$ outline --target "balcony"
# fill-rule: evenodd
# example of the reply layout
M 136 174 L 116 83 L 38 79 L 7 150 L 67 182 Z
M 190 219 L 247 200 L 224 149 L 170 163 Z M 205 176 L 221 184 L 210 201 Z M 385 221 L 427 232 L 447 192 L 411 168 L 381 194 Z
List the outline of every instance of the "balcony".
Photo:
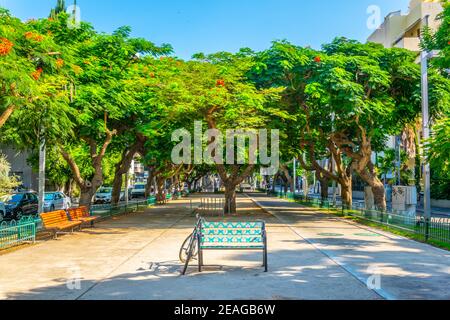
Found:
M 407 49 L 412 51 L 419 52 L 420 50 L 420 38 L 418 37 L 404 37 L 400 39 L 394 44 L 394 47 Z

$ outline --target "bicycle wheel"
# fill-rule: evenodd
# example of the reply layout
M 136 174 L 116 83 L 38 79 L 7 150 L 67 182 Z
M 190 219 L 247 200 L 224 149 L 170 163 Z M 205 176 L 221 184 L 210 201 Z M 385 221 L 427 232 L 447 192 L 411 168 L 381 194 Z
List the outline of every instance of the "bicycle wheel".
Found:
M 188 257 L 189 251 L 192 250 L 192 254 L 191 259 L 195 259 L 197 257 L 198 253 L 197 238 L 192 239 L 194 238 L 191 234 L 184 242 L 180 250 L 179 254 L 179 258 L 182 263 L 186 262 Z

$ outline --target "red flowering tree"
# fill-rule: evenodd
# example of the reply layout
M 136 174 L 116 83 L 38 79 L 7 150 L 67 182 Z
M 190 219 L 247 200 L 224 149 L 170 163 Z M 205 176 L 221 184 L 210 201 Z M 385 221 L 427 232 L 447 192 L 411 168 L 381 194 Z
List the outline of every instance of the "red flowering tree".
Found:
M 55 100 L 56 88 L 65 84 L 64 78 L 59 76 L 60 70 L 56 69 L 57 59 L 61 59 L 61 49 L 55 43 L 50 34 L 42 34 L 35 30 L 34 21 L 24 23 L 13 17 L 4 9 L 0 8 L 0 129 L 20 106 L 26 108 L 42 104 L 51 105 Z

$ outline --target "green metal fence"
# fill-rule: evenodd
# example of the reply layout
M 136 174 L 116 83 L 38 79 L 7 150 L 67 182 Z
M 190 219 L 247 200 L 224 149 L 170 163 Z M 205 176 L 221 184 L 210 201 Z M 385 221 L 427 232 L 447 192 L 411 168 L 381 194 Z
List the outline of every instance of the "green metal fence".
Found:
M 36 239 L 36 222 L 34 217 L 25 217 L 18 222 L 14 221 L 9 222 L 3 221 L 0 225 L 0 250 L 6 249 L 12 247 L 26 243 L 32 242 L 34 243 Z
M 42 227 L 42 223 L 40 217 L 30 216 L 28 217 L 24 217 L 18 222 L 14 220 L 10 221 L 0 221 L 0 250 L 5 249 L 25 243 L 35 242 L 36 238 L 36 234 Z M 127 204 L 113 205 L 95 205 L 91 207 L 91 215 L 95 215 L 106 218 L 123 214 L 127 214 L 139 211 L 147 208 L 156 204 L 156 197 L 150 197 L 146 200 Z
M 151 205 L 155 205 L 157 204 L 157 200 L 156 197 L 152 196 L 153 197 L 149 197 L 148 201 L 148 205 L 153 206 Z
M 109 204 L 105 205 L 95 205 L 91 206 L 91 210 L 90 211 L 91 215 L 95 215 L 104 218 L 125 214 L 133 213 L 149 207 L 156 204 L 156 198 L 150 197 L 149 199 L 142 201 L 125 204 L 113 205 Z
M 362 204 L 353 204 L 351 208 L 346 208 L 341 201 L 337 201 L 335 205 L 331 199 L 323 200 L 317 197 L 305 196 L 299 194 L 285 193 L 278 192 L 273 194 L 271 191 L 270 195 L 276 196 L 281 198 L 293 200 L 306 206 L 325 209 L 329 211 L 337 211 L 344 215 L 354 217 L 388 227 L 404 231 L 408 233 L 415 234 L 419 239 L 424 241 L 433 240 L 450 244 L 450 218 L 433 217 L 430 219 L 420 215 L 409 215 L 391 211 L 367 210 Z

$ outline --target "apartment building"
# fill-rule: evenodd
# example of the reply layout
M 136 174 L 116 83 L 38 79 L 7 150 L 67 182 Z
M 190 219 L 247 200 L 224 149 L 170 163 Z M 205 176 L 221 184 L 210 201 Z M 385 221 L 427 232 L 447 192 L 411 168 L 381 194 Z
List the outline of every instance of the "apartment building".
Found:
M 370 35 L 367 41 L 383 44 L 384 47 L 389 48 L 395 47 L 409 49 L 409 50 L 419 52 L 420 50 L 420 41 L 421 31 L 427 24 L 431 29 L 436 30 L 439 26 L 439 21 L 436 19 L 443 9 L 440 0 L 411 0 L 409 6 L 408 12 L 404 14 L 400 11 L 393 12 L 388 15 L 380 27 Z
M 36 173 L 28 162 L 28 159 L 30 155 L 29 152 L 16 150 L 12 147 L 8 146 L 0 145 L 0 154 L 5 155 L 7 160 L 11 166 L 11 174 L 19 178 L 22 184 L 25 189 L 34 190 L 38 190 L 38 174 Z
M 407 12 L 398 11 L 388 14 L 383 22 L 378 29 L 373 32 L 366 41 L 382 44 L 385 48 L 402 48 L 417 52 L 417 63 L 420 63 L 420 48 L 421 34 L 424 27 L 428 26 L 434 31 L 439 28 L 440 22 L 437 18 L 443 10 L 443 8 L 440 0 L 411 0 L 409 4 L 409 8 Z M 387 143 L 388 148 L 399 150 L 402 144 L 400 136 L 395 137 L 391 137 Z M 410 159 L 410 167 L 413 168 L 415 164 L 414 159 Z M 394 177 L 394 172 L 387 177 L 388 179 Z
M 407 49 L 418 53 L 417 63 L 419 63 L 420 42 L 421 32 L 424 27 L 428 25 L 433 31 L 439 28 L 440 22 L 437 18 L 443 10 L 440 0 L 411 0 L 409 6 L 408 12 L 404 13 L 400 11 L 393 12 L 387 15 L 384 21 L 377 30 L 370 35 L 367 41 L 381 44 L 388 49 L 394 47 Z M 388 148 L 396 148 L 399 142 L 398 137 L 392 137 L 388 142 Z

